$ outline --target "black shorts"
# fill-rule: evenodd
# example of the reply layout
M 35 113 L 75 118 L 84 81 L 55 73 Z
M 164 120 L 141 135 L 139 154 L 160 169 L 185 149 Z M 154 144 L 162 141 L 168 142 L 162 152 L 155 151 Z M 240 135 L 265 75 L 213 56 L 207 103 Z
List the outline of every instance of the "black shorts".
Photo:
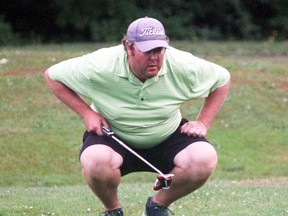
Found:
M 175 167 L 174 160 L 175 156 L 189 145 L 195 142 L 199 141 L 203 141 L 208 142 L 205 137 L 191 137 L 180 133 L 180 127 L 188 121 L 183 118 L 179 126 L 175 132 L 168 138 L 163 142 L 156 146 L 152 148 L 146 149 L 138 149 L 130 147 L 136 152 L 165 174 L 169 173 Z M 123 163 L 120 168 L 121 174 L 123 176 L 130 173 L 135 172 L 144 171 L 155 172 L 155 171 L 134 155 L 119 144 L 113 139 L 105 136 L 99 136 L 94 133 L 90 133 L 86 131 L 83 137 L 83 145 L 81 149 L 80 154 L 88 147 L 92 145 L 99 144 L 103 144 L 108 146 L 118 153 L 123 157 Z

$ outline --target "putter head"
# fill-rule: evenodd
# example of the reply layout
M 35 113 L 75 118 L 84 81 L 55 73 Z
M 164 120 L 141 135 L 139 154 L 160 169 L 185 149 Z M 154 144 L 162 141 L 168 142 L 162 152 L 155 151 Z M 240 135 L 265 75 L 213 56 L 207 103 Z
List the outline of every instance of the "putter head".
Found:
M 165 174 L 163 175 L 158 175 L 153 188 L 156 192 L 157 191 L 161 189 L 169 189 L 171 185 L 173 177 L 174 177 L 174 174 Z

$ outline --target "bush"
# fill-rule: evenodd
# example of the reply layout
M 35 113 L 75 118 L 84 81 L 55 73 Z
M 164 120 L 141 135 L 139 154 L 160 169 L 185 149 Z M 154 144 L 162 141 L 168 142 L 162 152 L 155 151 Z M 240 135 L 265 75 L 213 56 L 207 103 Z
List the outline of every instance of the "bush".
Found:
M 6 45 L 18 43 L 20 40 L 19 36 L 16 34 L 12 32 L 12 30 L 11 26 L 7 23 L 6 23 L 2 17 L 0 17 L 0 45 Z
M 273 1 L 261 0 L 248 1 L 242 0 L 224 0 L 220 1 L 216 0 L 205 1 L 175 0 L 158 1 L 152 0 L 127 0 L 123 1 L 111 0 L 85 0 L 81 1 L 75 0 L 47 0 L 40 4 L 35 0 L 0 0 L 0 17 L 3 16 L 8 24 L 1 19 L 0 36 L 0 44 L 7 43 L 18 39 L 16 35 L 11 32 L 10 24 L 13 28 L 13 31 L 19 33 L 22 39 L 28 42 L 71 41 L 94 41 L 101 42 L 120 41 L 127 28 L 128 24 L 136 18 L 146 16 L 154 17 L 162 21 L 166 28 L 168 36 L 173 40 L 192 40 L 196 39 L 215 40 L 224 40 L 229 39 L 238 40 L 286 40 L 288 36 L 288 27 L 287 22 L 288 4 L 288 0 L 277 0 Z

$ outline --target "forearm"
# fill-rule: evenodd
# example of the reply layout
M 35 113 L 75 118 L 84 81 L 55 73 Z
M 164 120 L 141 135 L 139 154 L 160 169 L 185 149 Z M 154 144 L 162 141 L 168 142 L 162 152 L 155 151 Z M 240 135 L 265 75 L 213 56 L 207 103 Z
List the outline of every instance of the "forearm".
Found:
M 224 86 L 220 87 L 215 90 L 206 98 L 200 111 L 197 117 L 197 121 L 198 121 L 202 122 L 208 129 L 210 127 L 215 117 L 219 111 L 225 100 L 229 90 L 230 84 L 230 79 Z
M 47 84 L 48 85 L 55 96 L 69 107 L 74 111 L 80 116 L 83 118 L 85 113 L 86 113 L 93 110 L 90 107 L 79 95 L 63 84 L 57 81 L 52 80 L 49 76 L 49 74 L 48 70 L 47 70 L 44 75 L 45 80 Z

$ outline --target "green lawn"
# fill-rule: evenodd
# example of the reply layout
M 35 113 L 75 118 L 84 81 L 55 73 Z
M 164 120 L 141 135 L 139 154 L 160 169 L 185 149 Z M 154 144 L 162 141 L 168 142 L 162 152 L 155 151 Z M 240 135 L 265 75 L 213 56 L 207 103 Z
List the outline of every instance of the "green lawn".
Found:
M 288 156 L 288 43 L 250 42 L 173 42 L 173 46 L 189 51 L 196 55 L 226 67 L 232 75 L 232 83 L 229 96 L 208 134 L 208 138 L 214 145 L 219 155 L 219 163 L 216 171 L 209 184 L 195 193 L 173 205 L 172 209 L 179 215 L 208 215 L 288 215 L 286 202 L 287 198 Z M 62 60 L 81 55 L 112 44 L 55 44 L 53 45 L 35 45 L 19 47 L 0 47 L 0 59 L 7 59 L 7 63 L 0 64 L 0 205 L 0 215 L 50 215 L 82 215 L 88 215 L 100 210 L 100 204 L 83 184 L 78 158 L 82 135 L 84 128 L 81 119 L 55 98 L 44 83 L 43 74 L 46 68 Z M 139 215 L 146 199 L 150 192 L 155 176 L 148 175 L 149 182 L 145 174 L 125 176 L 119 193 L 129 215 Z M 194 120 L 202 101 L 187 102 L 182 108 L 183 116 Z
M 210 216 L 270 216 L 274 215 L 281 216 L 288 215 L 287 196 L 288 187 L 287 178 L 275 179 L 257 181 L 237 181 L 213 180 L 208 183 L 202 188 L 190 195 L 172 204 L 170 208 L 176 215 L 187 216 L 193 215 Z M 25 215 L 34 216 L 50 216 L 54 215 L 65 216 L 77 216 L 96 215 L 103 211 L 102 207 L 100 203 L 86 186 L 80 185 L 76 186 L 32 187 L 25 188 L 23 187 L 4 187 L 0 188 L 0 216 L 21 216 Z M 141 215 L 146 201 L 147 197 L 153 194 L 152 188 L 153 182 L 147 183 L 126 183 L 121 184 L 119 191 L 119 197 L 124 208 L 125 215 L 130 216 Z

